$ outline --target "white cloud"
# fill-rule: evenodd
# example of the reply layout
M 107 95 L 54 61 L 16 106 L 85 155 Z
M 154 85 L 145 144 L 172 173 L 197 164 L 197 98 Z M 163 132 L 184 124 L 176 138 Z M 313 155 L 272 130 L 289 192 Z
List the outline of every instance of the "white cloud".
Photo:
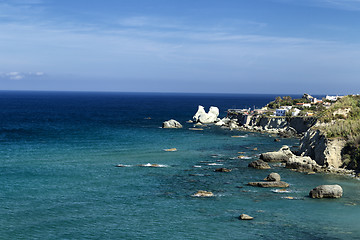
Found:
M 20 74 L 22 73 L 16 72 L 7 72 L 9 73 L 5 73 L 5 77 L 12 80 L 20 80 L 24 78 L 24 75 Z
M 13 72 L 0 73 L 0 78 L 3 78 L 11 80 L 21 80 L 30 77 L 41 77 L 45 75 L 45 73 L 43 72 L 34 72 L 25 73 L 17 72 L 13 71 Z

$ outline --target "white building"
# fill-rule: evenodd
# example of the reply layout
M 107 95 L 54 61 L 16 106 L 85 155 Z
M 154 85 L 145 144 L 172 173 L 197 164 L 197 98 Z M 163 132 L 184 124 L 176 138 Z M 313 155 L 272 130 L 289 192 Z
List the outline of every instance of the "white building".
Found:
M 337 96 L 339 95 L 335 96 L 332 96 L 326 95 L 326 100 L 332 101 L 336 101 L 341 98 L 344 96 Z
M 301 111 L 302 110 L 297 109 L 299 108 L 294 108 L 292 114 L 292 116 L 298 116 Z

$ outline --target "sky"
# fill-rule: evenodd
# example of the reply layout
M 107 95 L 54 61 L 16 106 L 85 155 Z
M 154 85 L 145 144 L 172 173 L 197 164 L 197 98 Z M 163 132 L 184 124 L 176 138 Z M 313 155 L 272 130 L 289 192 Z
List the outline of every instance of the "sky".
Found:
M 360 0 L 138 0 L 0 0 L 0 90 L 100 91 L 139 92 L 241 93 L 302 94 L 360 94 Z

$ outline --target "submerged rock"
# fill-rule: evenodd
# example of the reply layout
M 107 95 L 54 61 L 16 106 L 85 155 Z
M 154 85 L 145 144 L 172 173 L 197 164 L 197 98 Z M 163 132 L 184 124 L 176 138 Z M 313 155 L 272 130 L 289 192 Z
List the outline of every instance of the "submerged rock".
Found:
M 253 217 L 252 217 L 246 214 L 241 214 L 239 217 L 240 220 L 252 220 L 255 218 Z
M 317 187 L 310 191 L 309 196 L 312 198 L 341 198 L 343 194 L 343 190 L 341 186 L 339 185 L 321 185 Z
M 162 128 L 182 128 L 182 125 L 177 121 L 173 119 L 163 122 Z
M 247 166 L 250 167 L 257 169 L 271 169 L 271 166 L 270 168 L 269 164 L 262 160 L 257 160 L 252 162 Z
M 218 172 L 231 172 L 232 170 L 231 169 L 223 168 L 218 168 L 213 171 Z
M 257 187 L 272 188 L 272 187 L 283 188 L 289 187 L 289 184 L 285 182 L 281 181 L 269 181 L 267 182 L 249 182 L 248 185 Z
M 213 193 L 209 191 L 199 190 L 198 192 L 190 196 L 195 197 L 213 197 L 214 195 Z

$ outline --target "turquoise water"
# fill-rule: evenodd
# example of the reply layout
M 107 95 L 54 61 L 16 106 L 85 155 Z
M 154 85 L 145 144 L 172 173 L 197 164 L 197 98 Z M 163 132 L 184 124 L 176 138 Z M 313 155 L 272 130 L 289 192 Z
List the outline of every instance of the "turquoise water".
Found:
M 219 106 L 223 117 L 227 108 L 260 106 L 273 99 L 273 95 L 203 95 L 72 93 L 1 92 L 0 101 L 0 157 L 1 161 L 0 190 L 0 239 L 360 239 L 360 230 L 358 221 L 360 214 L 360 181 L 346 177 L 321 174 L 309 175 L 293 172 L 275 165 L 272 170 L 254 170 L 246 166 L 262 152 L 279 149 L 284 143 L 291 146 L 298 144 L 297 139 L 284 139 L 275 143 L 273 137 L 263 134 L 230 131 L 208 126 L 202 131 L 192 131 L 187 129 L 193 125 L 184 123 L 195 113 L 198 104 Z M 272 171 L 279 172 L 283 180 L 291 184 L 289 193 L 275 193 L 270 190 L 247 186 L 246 182 L 262 180 Z M 344 190 L 344 198 L 315 200 L 306 197 L 310 190 L 319 184 L 341 184 Z M 185 125 L 183 129 L 160 129 L 161 122 L 174 117 Z M 208 190 L 215 194 L 214 198 L 195 198 L 190 196 L 199 190 Z M 244 212 L 256 218 L 252 221 L 240 221 L 237 217 Z M 140 167 L 136 165 L 149 163 L 166 165 L 161 168 Z M 229 173 L 213 172 L 218 166 L 234 169 Z M 177 148 L 178 152 L 164 152 L 168 148 Z M 245 155 L 249 159 L 237 159 L 237 155 Z M 124 168 L 114 167 L 118 164 L 130 165 Z M 209 163 L 224 164 L 210 167 Z M 236 134 L 244 137 L 233 138 Z M 198 164 L 202 168 L 193 168 Z M 293 200 L 283 198 L 290 196 Z

